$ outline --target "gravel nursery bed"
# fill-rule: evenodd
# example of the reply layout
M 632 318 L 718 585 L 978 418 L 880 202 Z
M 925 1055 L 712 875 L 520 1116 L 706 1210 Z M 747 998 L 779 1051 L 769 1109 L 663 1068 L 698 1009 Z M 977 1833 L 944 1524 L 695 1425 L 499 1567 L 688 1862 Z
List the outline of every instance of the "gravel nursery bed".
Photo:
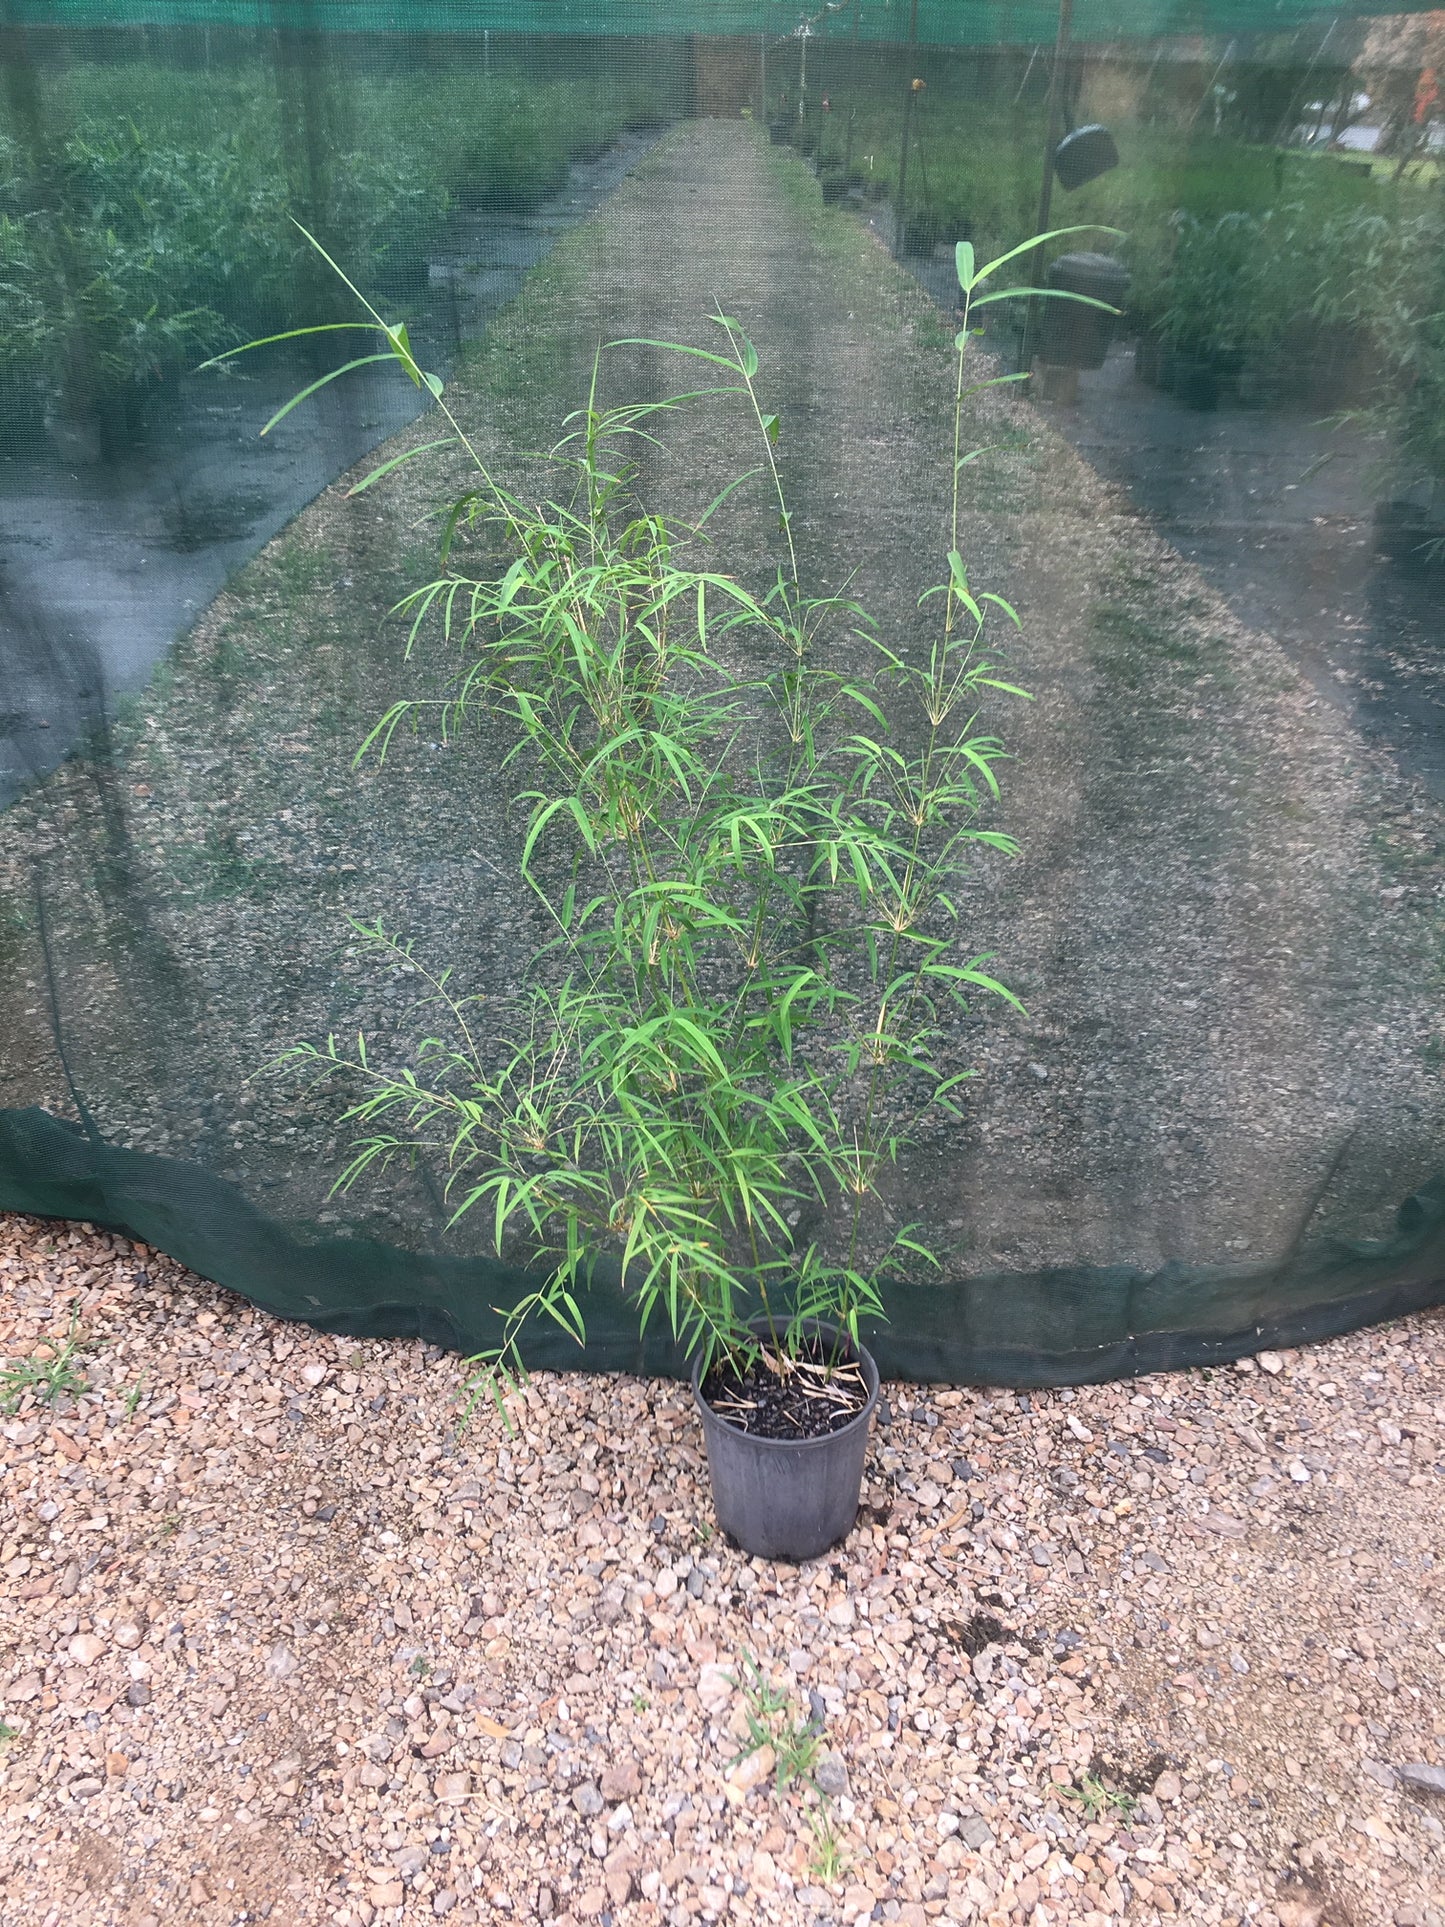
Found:
M 1445 1798 L 1445 1664 L 1439 1521 L 1445 1466 L 1445 1323 L 1437 1314 L 1229 1369 L 1037 1396 L 890 1384 L 871 1450 L 859 1527 L 829 1558 L 797 1570 L 741 1557 L 712 1535 L 698 1427 L 680 1385 L 584 1375 L 540 1377 L 513 1403 L 511 1436 L 488 1408 L 457 1436 L 462 1363 L 412 1344 L 362 1343 L 278 1324 L 149 1250 L 101 1231 L 0 1219 L 0 1357 L 42 1362 L 70 1339 L 73 1388 L 47 1406 L 27 1391 L 4 1422 L 0 1824 L 8 1927 L 168 1927 L 174 1922 L 383 1927 L 419 1919 L 684 1927 L 684 1923 L 971 1922 L 1059 1927 L 1186 1920 L 1268 1927 L 1441 1927 L 1445 1920 Z M 774 1746 L 745 1756 L 750 1705 Z

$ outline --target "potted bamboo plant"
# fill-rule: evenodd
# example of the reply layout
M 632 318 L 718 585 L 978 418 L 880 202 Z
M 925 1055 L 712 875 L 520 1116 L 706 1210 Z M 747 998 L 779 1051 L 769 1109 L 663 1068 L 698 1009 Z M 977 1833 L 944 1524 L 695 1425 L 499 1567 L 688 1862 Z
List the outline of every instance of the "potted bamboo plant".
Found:
M 603 409 L 597 383 L 554 454 L 562 486 L 537 507 L 494 479 L 400 328 L 371 312 L 386 355 L 436 394 L 451 435 L 476 467 L 473 489 L 451 509 L 445 572 L 407 600 L 413 641 L 436 623 L 458 661 L 440 725 L 453 734 L 482 706 L 509 729 L 520 811 L 517 871 L 552 934 L 526 979 L 509 994 L 463 997 L 442 969 L 432 977 L 440 1023 L 405 1070 L 329 1041 L 298 1046 L 286 1061 L 351 1076 L 354 1153 L 341 1186 L 425 1143 L 445 1147 L 453 1216 L 483 1211 L 499 1247 L 534 1264 L 538 1283 L 509 1311 L 501 1344 L 476 1367 L 499 1397 L 521 1370 L 528 1326 L 549 1317 L 584 1342 L 586 1284 L 599 1260 L 615 1261 L 642 1327 L 662 1318 L 690 1357 L 720 1524 L 752 1552 L 794 1560 L 817 1556 L 852 1526 L 879 1377 L 861 1329 L 885 1314 L 878 1281 L 894 1266 L 932 1262 L 914 1229 L 882 1233 L 879 1181 L 926 1117 L 950 1110 L 968 1073 L 949 1070 L 938 1047 L 942 1024 L 976 996 L 1016 1001 L 981 958 L 960 949 L 959 868 L 975 845 L 1011 852 L 1011 838 L 980 820 L 996 795 L 1001 743 L 978 719 L 985 698 L 1022 694 L 994 670 L 985 631 L 1018 620 L 1002 597 L 974 590 L 958 548 L 962 423 L 971 385 L 964 370 L 974 310 L 1021 292 L 983 286 L 1032 241 L 980 269 L 962 242 L 948 549 L 928 648 L 911 658 L 888 650 L 861 608 L 804 587 L 754 347 L 735 318 L 718 313 L 710 346 L 643 342 L 707 364 L 713 402 L 746 410 L 758 437 L 758 477 L 776 499 L 781 549 L 772 586 L 757 590 L 710 568 L 697 536 L 639 501 L 628 449 L 681 402 Z M 503 543 L 509 562 L 471 577 L 455 540 L 469 530 Z M 378 722 L 365 748 L 379 757 L 420 706 L 401 701 Z M 357 927 L 366 944 L 393 960 L 411 950 L 380 924 Z

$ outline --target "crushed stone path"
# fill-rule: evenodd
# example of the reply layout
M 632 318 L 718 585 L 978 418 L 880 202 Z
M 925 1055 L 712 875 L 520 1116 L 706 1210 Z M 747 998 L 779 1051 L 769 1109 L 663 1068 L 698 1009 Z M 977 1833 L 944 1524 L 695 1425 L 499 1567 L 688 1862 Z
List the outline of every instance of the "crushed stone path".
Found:
M 463 1364 L 410 1342 L 359 1343 L 276 1323 L 146 1248 L 95 1229 L 0 1218 L 0 1359 L 41 1365 L 70 1340 L 72 1389 L 48 1404 L 27 1391 L 0 1425 L 0 1852 L 5 1927 L 393 1927 L 423 1921 L 648 1927 L 975 1923 L 980 1927 L 1445 1927 L 1445 1797 L 1445 1627 L 1445 1323 L 1438 1314 L 1228 1369 L 1041 1395 L 890 1385 L 870 1453 L 860 1525 L 832 1555 L 799 1570 L 743 1557 L 714 1536 L 697 1422 L 679 1385 L 581 1375 L 540 1377 L 512 1405 L 509 1435 L 489 1407 L 457 1436 Z M 773 1750 L 747 1755 L 750 1705 Z M 777 1784 L 790 1759 L 813 1783 Z

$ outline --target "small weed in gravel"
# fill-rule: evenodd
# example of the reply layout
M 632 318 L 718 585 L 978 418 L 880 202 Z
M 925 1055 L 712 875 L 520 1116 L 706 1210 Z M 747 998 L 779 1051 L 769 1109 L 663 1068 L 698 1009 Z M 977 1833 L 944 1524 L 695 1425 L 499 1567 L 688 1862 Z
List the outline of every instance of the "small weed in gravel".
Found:
M 42 1344 L 27 1356 L 9 1362 L 0 1373 L 0 1412 L 9 1417 L 16 1415 L 28 1392 L 37 1404 L 54 1405 L 64 1394 L 84 1392 L 89 1384 L 75 1369 L 75 1360 L 87 1346 L 80 1334 L 78 1319 L 73 1315 L 65 1340 L 58 1347 Z
M 782 1794 L 794 1783 L 817 1790 L 815 1774 L 821 1755 L 821 1724 L 813 1713 L 801 1724 L 794 1724 L 792 1703 L 788 1693 L 771 1685 L 750 1653 L 743 1653 L 744 1678 L 741 1687 L 749 1738 L 734 1764 L 768 1746 L 774 1751 L 777 1790 Z
M 1075 1785 L 1055 1783 L 1050 1790 L 1077 1806 L 1089 1824 L 1096 1824 L 1106 1816 L 1127 1820 L 1138 1804 L 1133 1796 L 1110 1788 L 1096 1775 L 1085 1771 Z

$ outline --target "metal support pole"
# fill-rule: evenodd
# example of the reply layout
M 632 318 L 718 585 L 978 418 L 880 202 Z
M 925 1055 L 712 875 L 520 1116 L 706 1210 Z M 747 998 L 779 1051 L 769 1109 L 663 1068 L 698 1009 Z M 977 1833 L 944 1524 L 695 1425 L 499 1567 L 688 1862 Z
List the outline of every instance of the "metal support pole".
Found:
M 1184 130 L 1186 135 L 1192 131 L 1205 104 L 1210 98 L 1224 68 L 1234 54 L 1237 42 L 1231 38 L 1227 44 L 1223 55 L 1212 75 Z
M 1164 44 L 1162 40 L 1156 47 L 1155 53 L 1149 67 L 1147 75 L 1139 96 L 1139 104 L 1141 117 L 1158 67 L 1163 53 Z
M 1071 38 L 1073 0 L 1060 0 L 1058 25 L 1048 98 L 1048 124 L 1043 164 L 1043 172 L 1035 233 L 1041 235 L 1048 231 L 1054 178 L 1054 152 L 1060 138 Z M 1027 371 L 1031 364 L 1033 338 L 1037 332 L 1036 317 L 1037 301 L 1027 303 L 1020 351 L 1020 368 Z M 1029 283 L 1036 286 L 1042 258 L 1042 248 L 1035 248 L 1029 260 Z
M 1309 81 L 1340 24 L 1340 18 L 1336 17 L 1331 23 L 1311 58 L 1296 90 L 1292 91 L 1274 138 L 1274 145 L 1279 145 L 1285 141 L 1292 124 L 1302 110 Z
M 904 105 L 902 135 L 896 199 L 894 249 L 895 255 L 902 255 L 906 214 L 907 181 L 914 99 L 912 64 L 911 58 L 907 64 L 907 88 Z M 918 0 L 911 0 L 908 52 L 912 55 L 917 43 Z
M 1036 44 L 1032 49 L 1029 61 L 1025 69 L 1024 74 L 1014 97 L 1014 105 L 1017 106 L 1021 100 L 1024 91 L 1038 58 L 1040 47 Z

